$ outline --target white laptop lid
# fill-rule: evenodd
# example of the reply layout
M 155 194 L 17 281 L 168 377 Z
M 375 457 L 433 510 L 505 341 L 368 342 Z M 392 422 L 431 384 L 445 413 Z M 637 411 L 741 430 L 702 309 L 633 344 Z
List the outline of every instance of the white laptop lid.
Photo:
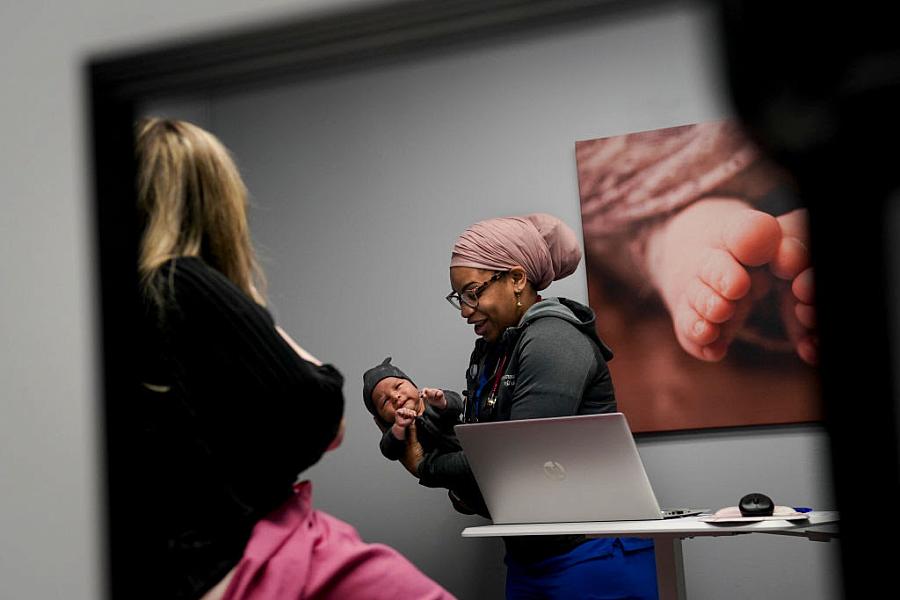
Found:
M 638 520 L 663 518 L 626 420 L 622 413 L 464 424 L 457 425 L 455 429 L 495 524 Z

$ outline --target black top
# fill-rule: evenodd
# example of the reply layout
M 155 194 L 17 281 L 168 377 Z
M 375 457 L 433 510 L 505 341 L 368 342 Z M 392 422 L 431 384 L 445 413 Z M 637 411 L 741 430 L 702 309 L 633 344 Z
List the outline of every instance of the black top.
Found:
M 136 390 L 137 422 L 131 424 L 138 439 L 136 469 L 146 484 L 135 505 L 143 522 L 135 535 L 145 537 L 148 583 L 161 598 L 198 598 L 238 563 L 256 521 L 292 496 L 292 487 L 299 473 L 316 462 L 337 433 L 343 411 L 342 376 L 332 365 L 316 366 L 300 358 L 275 329 L 271 315 L 216 270 L 197 258 L 179 258 L 164 265 L 157 276 L 169 281 L 167 300 L 162 308 L 143 298 L 138 340 L 140 382 Z

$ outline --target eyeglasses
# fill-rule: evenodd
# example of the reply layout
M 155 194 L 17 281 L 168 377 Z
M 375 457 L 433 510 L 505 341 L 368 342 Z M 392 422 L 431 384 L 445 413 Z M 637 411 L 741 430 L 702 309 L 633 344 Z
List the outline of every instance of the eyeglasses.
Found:
M 501 271 L 495 273 L 489 280 L 473 288 L 459 292 L 452 292 L 446 296 L 446 300 L 457 310 L 461 310 L 463 305 L 473 308 L 477 308 L 480 295 L 484 292 L 489 285 L 504 276 L 507 272 Z

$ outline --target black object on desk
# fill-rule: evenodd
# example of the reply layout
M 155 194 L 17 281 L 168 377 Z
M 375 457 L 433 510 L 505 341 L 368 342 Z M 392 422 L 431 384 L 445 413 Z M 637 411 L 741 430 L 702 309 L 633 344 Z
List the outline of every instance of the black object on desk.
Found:
M 754 492 L 745 495 L 740 500 L 738 505 L 741 515 L 745 517 L 764 516 L 772 516 L 774 509 L 774 503 L 769 497 L 762 493 Z

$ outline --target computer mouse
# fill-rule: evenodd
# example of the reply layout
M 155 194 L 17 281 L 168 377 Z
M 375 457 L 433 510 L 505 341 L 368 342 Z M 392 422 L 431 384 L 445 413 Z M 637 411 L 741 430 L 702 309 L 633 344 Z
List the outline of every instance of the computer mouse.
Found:
M 742 516 L 746 517 L 771 516 L 774 510 L 774 503 L 769 497 L 762 493 L 754 492 L 743 496 L 738 503 L 738 507 Z

